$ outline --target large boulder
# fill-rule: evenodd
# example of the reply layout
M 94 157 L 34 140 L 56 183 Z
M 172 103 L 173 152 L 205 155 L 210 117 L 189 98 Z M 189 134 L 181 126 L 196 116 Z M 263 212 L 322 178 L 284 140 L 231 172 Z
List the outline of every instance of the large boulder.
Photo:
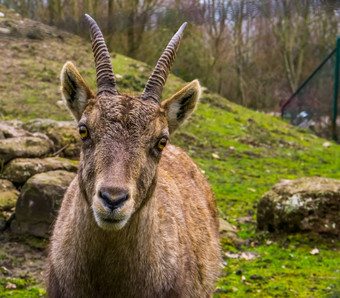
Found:
M 19 196 L 19 192 L 11 182 L 7 180 L 1 179 L 0 180 L 0 211 L 4 211 L 9 210 L 14 207 L 15 207 L 17 200 Z
M 49 139 L 41 137 L 32 136 L 26 137 L 20 137 L 4 139 L 0 139 L 0 163 L 4 164 L 13 159 L 19 157 L 41 157 L 45 156 L 52 151 L 53 147 L 52 143 Z
M 17 158 L 10 161 L 4 168 L 3 172 L 2 177 L 11 181 L 17 184 L 23 184 L 32 176 L 36 174 L 51 171 L 60 170 L 64 170 L 72 172 L 76 172 L 78 168 L 78 162 L 62 158 L 53 157 L 41 159 L 39 158 Z
M 271 232 L 311 232 L 322 233 L 339 236 L 340 234 L 340 180 L 331 179 L 316 177 L 304 178 L 296 180 L 284 180 L 274 186 L 272 190 L 266 193 L 261 199 L 258 205 L 257 216 L 257 225 L 259 230 L 267 230 Z
M 35 119 L 30 121 L 29 121 L 23 125 L 23 129 L 24 128 L 33 133 L 42 133 L 48 136 L 53 142 L 55 147 L 55 151 L 60 151 L 61 156 L 70 157 L 74 158 L 79 157 L 80 151 L 80 139 L 76 124 L 72 121 L 57 121 L 49 119 Z
M 16 218 L 12 223 L 11 228 L 14 233 L 26 233 L 35 236 L 48 238 L 52 224 L 60 207 L 63 196 L 76 174 L 61 170 L 56 171 L 52 171 L 35 175 L 29 179 L 23 187 L 16 206 Z

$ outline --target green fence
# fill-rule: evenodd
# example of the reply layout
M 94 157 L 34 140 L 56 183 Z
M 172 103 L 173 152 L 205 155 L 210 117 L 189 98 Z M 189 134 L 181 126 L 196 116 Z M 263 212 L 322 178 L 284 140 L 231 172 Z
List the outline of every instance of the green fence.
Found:
M 340 119 L 337 120 L 340 111 L 338 106 L 339 86 L 340 41 L 340 37 L 337 37 L 336 47 L 322 62 L 281 107 L 281 115 L 285 120 L 289 121 L 293 124 L 302 127 L 309 128 L 320 136 L 338 141 L 340 140 Z

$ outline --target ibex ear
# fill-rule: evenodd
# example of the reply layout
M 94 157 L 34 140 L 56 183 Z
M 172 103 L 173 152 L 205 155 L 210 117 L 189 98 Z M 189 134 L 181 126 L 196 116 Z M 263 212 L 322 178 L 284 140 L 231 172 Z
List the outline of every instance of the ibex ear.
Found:
M 91 98 L 95 98 L 95 95 L 91 89 L 87 85 L 83 78 L 78 71 L 75 66 L 71 62 L 67 62 L 63 67 L 61 74 L 61 89 L 63 98 L 68 108 L 71 112 L 76 120 L 79 121 L 89 99 Z
M 163 107 L 166 112 L 167 116 L 168 125 L 170 134 L 174 133 L 174 132 L 191 114 L 195 109 L 197 105 L 201 92 L 201 88 L 198 80 L 194 80 L 170 98 L 162 102 L 161 106 Z

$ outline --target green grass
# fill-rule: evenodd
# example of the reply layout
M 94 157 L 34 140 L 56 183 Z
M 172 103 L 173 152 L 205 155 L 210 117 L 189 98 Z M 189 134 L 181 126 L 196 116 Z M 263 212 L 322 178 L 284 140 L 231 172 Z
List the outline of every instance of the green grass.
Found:
M 222 216 L 232 221 L 239 216 L 252 215 L 256 210 L 256 205 L 261 195 L 268 190 L 281 179 L 293 179 L 305 176 L 321 176 L 335 178 L 340 178 L 340 147 L 333 142 L 329 148 L 323 147 L 324 140 L 316 137 L 308 131 L 298 130 L 282 121 L 267 115 L 249 110 L 228 102 L 224 99 L 215 95 L 204 94 L 196 113 L 185 125 L 173 139 L 175 143 L 186 149 L 192 157 L 205 172 L 215 192 L 218 206 Z M 225 105 L 225 109 L 221 109 L 215 106 L 214 101 Z M 211 154 L 217 154 L 220 158 L 214 158 Z
M 269 240 L 267 236 L 261 234 L 261 240 L 254 238 L 255 246 L 243 247 L 244 250 L 257 253 L 257 259 L 250 261 L 243 259 L 227 259 L 228 264 L 224 269 L 224 273 L 218 284 L 219 292 L 215 294 L 215 297 L 224 297 L 228 296 L 239 297 L 251 296 L 254 297 L 339 297 L 340 293 L 339 275 L 340 261 L 339 243 L 328 239 L 321 239 L 316 236 L 298 234 Z M 319 254 L 313 255 L 309 252 L 316 247 L 319 249 Z M 229 246 L 224 246 L 225 251 L 231 250 Z
M 274 117 L 246 109 L 206 90 L 202 95 L 201 102 L 194 115 L 172 138 L 172 142 L 186 150 L 205 173 L 213 188 L 221 216 L 240 228 L 239 235 L 249 244 L 239 248 L 227 241 L 223 242 L 224 253 L 228 251 L 253 251 L 259 255 L 255 260 L 226 259 L 227 265 L 223 270 L 224 274 L 218 283 L 220 293 L 216 297 L 236 296 L 241 297 L 340 297 L 340 254 L 339 241 L 307 235 L 283 236 L 277 239 L 265 233 L 256 233 L 255 224 L 239 225 L 237 219 L 244 216 L 250 216 L 256 221 L 256 206 L 262 195 L 281 179 L 292 179 L 308 176 L 320 176 L 340 179 L 340 146 L 332 142 L 329 148 L 322 146 L 327 141 L 317 137 L 307 130 L 300 130 Z M 8 49 L 15 53 L 11 68 L 5 70 L 0 78 L 0 93 L 1 97 L 0 110 L 4 118 L 18 118 L 24 120 L 36 118 L 51 118 L 57 120 L 70 120 L 71 118 L 64 107 L 60 107 L 57 103 L 61 98 L 58 91 L 59 73 L 63 64 L 68 60 L 73 61 L 91 87 L 95 89 L 95 72 L 90 43 L 75 37 L 66 35 L 63 42 L 54 38 L 42 41 L 12 39 L 8 40 Z M 140 93 L 153 68 L 121 55 L 115 55 L 112 61 L 117 80 L 118 91 L 123 92 Z M 34 282 L 30 281 L 23 285 L 18 282 L 17 289 L 5 289 L 5 280 L 0 281 L 0 292 L 5 291 L 0 297 L 7 297 L 11 291 L 14 297 L 34 297 L 43 290 L 34 287 Z M 171 74 L 163 91 L 163 98 L 167 98 L 186 84 Z M 309 253 L 315 247 L 320 249 L 320 255 L 313 255 Z M 9 58 L 4 54 L 0 59 L 0 63 Z M 259 278 L 253 279 L 256 274 Z
M 6 279 L 0 279 L 0 297 L 3 298 L 7 297 L 22 298 L 27 298 L 44 297 L 46 292 L 44 289 L 37 287 L 33 286 L 35 285 L 35 281 L 29 279 L 15 278 L 10 278 Z

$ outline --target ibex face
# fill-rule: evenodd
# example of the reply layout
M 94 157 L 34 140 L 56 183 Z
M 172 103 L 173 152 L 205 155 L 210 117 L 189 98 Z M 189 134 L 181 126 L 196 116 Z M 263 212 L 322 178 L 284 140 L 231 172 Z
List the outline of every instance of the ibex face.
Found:
M 79 73 L 70 61 L 65 64 L 61 73 L 62 94 L 67 106 L 77 121 L 82 142 L 82 149 L 79 173 L 79 183 L 81 190 L 92 208 L 96 222 L 102 229 L 120 230 L 128 221 L 135 211 L 138 211 L 153 193 L 157 179 L 157 168 L 162 152 L 170 136 L 178 127 L 195 109 L 200 93 L 200 87 L 198 81 L 193 81 L 166 101 L 159 103 L 161 93 L 175 56 L 185 25 L 182 26 L 172 39 L 159 60 L 140 97 L 119 94 L 116 87 L 109 54 L 100 30 L 94 20 L 86 15 L 90 28 L 93 49 L 96 65 L 98 90 L 97 95 L 89 88 Z

